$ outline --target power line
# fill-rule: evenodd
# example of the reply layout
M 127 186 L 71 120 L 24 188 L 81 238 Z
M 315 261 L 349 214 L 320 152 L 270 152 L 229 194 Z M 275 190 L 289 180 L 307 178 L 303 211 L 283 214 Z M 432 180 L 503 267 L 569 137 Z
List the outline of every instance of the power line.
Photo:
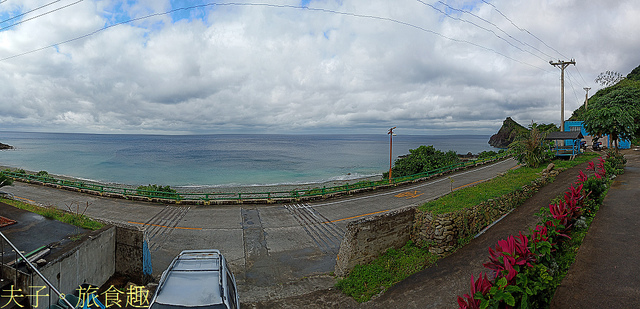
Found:
M 550 46 L 542 40 L 529 31 L 516 25 L 515 23 L 504 14 L 494 5 L 484 0 L 480 0 L 483 2 L 493 7 L 495 11 L 496 11 L 501 15 L 508 21 L 516 28 L 521 31 L 527 33 L 542 43 L 547 47 L 551 49 L 560 55 L 564 58 L 568 58 L 554 48 Z
M 513 61 L 545 71 L 546 70 L 531 64 L 523 62 L 508 56 L 493 49 L 465 40 L 452 38 L 432 30 L 406 22 L 391 18 L 371 15 L 367 15 L 348 12 L 344 12 L 321 8 L 315 8 L 303 6 L 257 3 L 235 3 L 210 3 L 178 8 L 159 13 L 153 13 L 148 15 L 135 18 L 109 25 L 86 34 L 54 44 L 18 54 L 0 59 L 0 62 L 37 52 L 86 38 L 113 27 L 154 17 L 166 15 L 184 10 L 189 10 L 213 6 L 246 6 L 267 7 L 278 8 L 301 9 L 320 12 L 329 13 L 360 18 L 366 18 L 391 22 L 406 26 L 425 32 L 433 34 L 452 41 L 467 44 L 495 53 Z
M 43 8 L 61 1 L 62 0 L 58 0 L 51 2 L 42 6 L 35 8 L 31 10 L 15 16 L 4 20 L 0 21 L 0 23 L 3 23 L 20 17 L 28 14 L 35 11 Z M 3 1 L 4 2 L 8 0 Z M 1 1 L 0 3 L 2 3 Z
M 456 8 L 453 7 L 441 1 L 437 1 L 440 3 L 444 5 L 453 10 L 457 11 L 474 16 L 475 17 L 493 26 L 513 40 L 521 44 L 529 47 L 535 50 L 548 57 L 549 58 L 553 58 L 553 57 L 549 55 L 535 47 L 525 42 L 523 42 L 512 36 L 497 25 L 494 23 L 473 13 L 473 12 Z M 541 59 L 543 58 L 537 57 Z
M 495 36 L 502 40 L 513 47 L 523 52 L 528 52 L 514 45 L 505 39 L 500 36 L 492 30 L 486 28 L 465 19 L 460 18 L 452 16 L 449 14 L 430 4 L 424 2 L 420 0 L 415 0 L 425 5 L 430 7 L 444 15 L 452 19 L 471 24 L 472 25 L 476 27 L 491 33 Z M 544 61 L 546 61 L 546 60 L 539 57 L 529 52 L 532 55 Z
M 49 14 L 77 4 L 83 1 L 84 0 L 78 0 L 78 1 L 55 9 L 36 16 L 26 19 L 21 21 L 2 28 L 0 28 L 0 31 L 4 30 L 23 23 Z

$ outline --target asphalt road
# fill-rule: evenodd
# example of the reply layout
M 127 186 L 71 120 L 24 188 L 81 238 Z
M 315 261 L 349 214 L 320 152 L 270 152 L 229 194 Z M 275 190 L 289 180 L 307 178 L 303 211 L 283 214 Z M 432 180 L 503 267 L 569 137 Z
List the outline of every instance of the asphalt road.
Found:
M 16 182 L 2 190 L 12 193 L 18 198 L 75 212 L 78 208 L 90 217 L 137 226 L 145 229 L 150 243 L 154 275 L 159 276 L 177 254 L 184 249 L 217 248 L 225 255 L 237 279 L 242 302 L 253 302 L 299 295 L 314 290 L 333 286 L 335 280 L 329 274 L 333 271 L 340 242 L 348 223 L 353 220 L 403 207 L 422 204 L 456 189 L 475 184 L 491 178 L 516 166 L 515 159 L 502 161 L 418 183 L 310 203 L 298 204 L 199 206 L 185 205 L 163 205 L 108 198 Z

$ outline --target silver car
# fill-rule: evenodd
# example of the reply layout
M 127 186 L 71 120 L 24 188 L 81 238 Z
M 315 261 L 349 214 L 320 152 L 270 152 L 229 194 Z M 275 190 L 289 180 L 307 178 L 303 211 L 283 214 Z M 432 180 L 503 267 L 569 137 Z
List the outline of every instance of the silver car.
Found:
M 225 258 L 218 250 L 208 249 L 210 250 L 184 250 L 177 256 L 163 273 L 149 308 L 154 309 L 193 308 L 212 308 L 239 309 L 240 307 L 235 278 L 228 268 Z

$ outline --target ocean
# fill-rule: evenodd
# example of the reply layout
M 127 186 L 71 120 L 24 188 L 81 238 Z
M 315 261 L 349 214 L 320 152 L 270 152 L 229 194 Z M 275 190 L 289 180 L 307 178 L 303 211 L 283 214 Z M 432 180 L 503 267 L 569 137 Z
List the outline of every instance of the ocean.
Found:
M 355 179 L 383 174 L 389 167 L 389 136 L 385 134 L 373 135 L 294 135 L 236 134 L 200 135 L 144 135 L 0 132 L 0 142 L 13 146 L 17 149 L 0 151 L 0 165 L 34 171 L 45 171 L 54 174 L 113 184 L 139 185 L 156 184 L 177 187 L 215 187 L 320 183 L 330 181 Z M 443 151 L 452 150 L 460 154 L 497 150 L 487 143 L 490 136 L 480 135 L 398 135 L 393 138 L 393 160 L 422 145 L 431 145 Z

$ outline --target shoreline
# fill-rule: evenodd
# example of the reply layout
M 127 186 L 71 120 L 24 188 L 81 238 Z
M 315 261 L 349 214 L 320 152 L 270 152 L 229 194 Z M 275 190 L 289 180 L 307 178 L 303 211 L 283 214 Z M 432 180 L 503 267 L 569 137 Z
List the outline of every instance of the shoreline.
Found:
M 200 186 L 196 185 L 190 186 L 169 186 L 179 193 L 253 193 L 280 192 L 286 192 L 296 190 L 301 190 L 340 186 L 348 183 L 352 184 L 363 181 L 378 181 L 382 179 L 382 175 L 365 176 L 346 180 L 331 180 L 320 182 L 293 184 L 266 184 L 244 185 L 239 184 L 219 185 L 204 185 Z M 53 178 L 104 186 L 131 189 L 136 189 L 139 185 L 134 185 L 118 183 L 109 183 L 50 173 L 49 175 Z M 17 170 L 18 168 L 2 165 L 0 165 L 0 170 L 10 169 L 11 170 Z M 28 174 L 35 174 L 38 172 L 24 169 Z M 160 183 L 155 183 L 158 185 L 167 185 Z

